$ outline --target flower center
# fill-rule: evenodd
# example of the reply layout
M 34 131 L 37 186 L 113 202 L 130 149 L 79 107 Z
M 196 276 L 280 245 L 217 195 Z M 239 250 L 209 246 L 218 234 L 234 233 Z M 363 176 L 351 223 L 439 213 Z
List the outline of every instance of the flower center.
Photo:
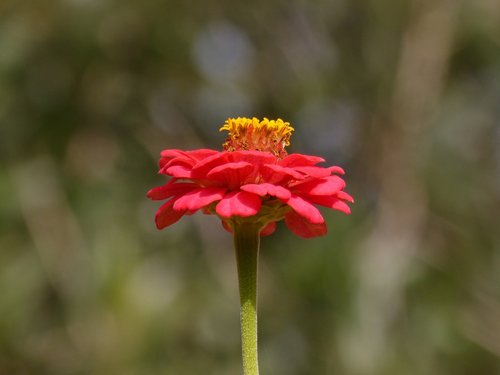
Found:
M 281 119 L 273 120 L 264 119 L 260 120 L 254 117 L 253 119 L 239 117 L 237 118 L 228 118 L 219 131 L 227 130 L 229 134 L 223 146 L 225 151 L 251 150 L 271 152 L 278 157 L 282 158 L 288 155 L 284 148 L 290 144 L 290 136 L 294 129 L 291 127 L 289 122 L 285 122 Z

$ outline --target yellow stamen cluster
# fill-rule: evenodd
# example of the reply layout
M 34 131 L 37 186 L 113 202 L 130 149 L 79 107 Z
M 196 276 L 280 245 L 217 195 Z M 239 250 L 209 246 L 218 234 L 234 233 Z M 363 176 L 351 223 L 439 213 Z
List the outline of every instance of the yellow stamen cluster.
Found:
M 223 145 L 224 150 L 228 151 L 249 150 L 265 151 L 270 152 L 281 158 L 285 157 L 287 153 L 284 148 L 290 144 L 290 136 L 294 129 L 291 127 L 289 122 L 285 122 L 281 119 L 274 120 L 270 120 L 266 118 L 263 119 L 238 117 L 239 118 L 229 118 L 218 131 L 228 131 L 228 137 Z

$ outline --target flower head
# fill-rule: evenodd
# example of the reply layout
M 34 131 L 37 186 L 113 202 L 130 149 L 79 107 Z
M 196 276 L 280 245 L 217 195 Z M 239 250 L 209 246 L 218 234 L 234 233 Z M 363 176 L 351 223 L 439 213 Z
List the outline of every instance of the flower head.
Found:
M 285 223 L 295 234 L 306 238 L 324 235 L 327 231 L 324 219 L 316 205 L 327 207 L 349 214 L 350 209 L 346 202 L 353 202 L 353 198 L 344 191 L 345 183 L 339 175 L 345 174 L 342 168 L 336 166 L 328 167 L 317 166 L 325 160 L 319 157 L 300 154 L 287 154 L 285 147 L 289 145 L 293 129 L 288 122 L 281 120 L 231 118 L 220 128 L 229 132 L 223 151 L 204 149 L 185 151 L 174 149 L 165 150 L 161 152 L 159 173 L 173 177 L 165 185 L 151 189 L 147 195 L 154 200 L 167 200 L 158 210 L 156 216 L 156 224 L 159 229 L 172 225 L 184 215 L 189 215 L 201 209 L 205 213 L 218 215 L 221 219 L 224 227 L 231 231 L 235 224 L 247 222 L 258 223 L 262 228 L 261 235 L 267 235 L 275 230 L 276 222 L 284 219 Z

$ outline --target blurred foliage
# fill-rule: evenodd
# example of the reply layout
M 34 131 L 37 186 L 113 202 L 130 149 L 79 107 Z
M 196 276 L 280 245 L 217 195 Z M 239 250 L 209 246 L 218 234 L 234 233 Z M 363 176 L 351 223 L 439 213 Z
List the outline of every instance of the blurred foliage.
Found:
M 228 116 L 282 117 L 295 126 L 292 151 L 322 155 L 331 163 L 346 167 L 349 192 L 357 198 L 351 217 L 326 212 L 330 235 L 315 240 L 299 240 L 281 226 L 276 234 L 263 240 L 260 274 L 260 354 L 263 374 L 338 374 L 351 375 L 500 374 L 500 64 L 500 2 L 492 0 L 262 1 L 253 2 L 141 0 L 2 0 L 0 10 L 0 375 L 123 374 L 240 374 L 240 354 L 237 285 L 231 239 L 215 218 L 196 214 L 159 233 L 152 220 L 158 204 L 146 200 L 145 191 L 166 181 L 155 173 L 159 150 L 166 148 L 220 147 L 224 137 L 217 130 Z

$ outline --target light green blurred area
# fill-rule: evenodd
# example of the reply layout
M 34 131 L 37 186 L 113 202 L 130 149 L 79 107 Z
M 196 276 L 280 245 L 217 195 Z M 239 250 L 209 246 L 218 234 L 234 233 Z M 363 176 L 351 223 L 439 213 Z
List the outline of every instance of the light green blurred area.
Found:
M 219 148 L 225 137 L 217 129 L 230 116 L 282 117 L 295 127 L 291 151 L 318 155 L 346 169 L 347 191 L 357 199 L 351 216 L 324 211 L 330 231 L 326 237 L 309 240 L 298 239 L 282 225 L 273 236 L 263 239 L 259 281 L 260 357 L 262 374 L 430 375 L 500 374 L 500 2 L 492 0 L 274 1 L 236 2 L 229 1 L 105 0 L 2 0 L 0 10 L 0 375 L 62 375 L 237 374 L 241 373 L 236 269 L 231 240 L 215 217 L 197 214 L 159 232 L 152 221 L 159 203 L 146 200 L 145 191 L 167 181 L 156 173 L 159 151 L 168 148 Z

